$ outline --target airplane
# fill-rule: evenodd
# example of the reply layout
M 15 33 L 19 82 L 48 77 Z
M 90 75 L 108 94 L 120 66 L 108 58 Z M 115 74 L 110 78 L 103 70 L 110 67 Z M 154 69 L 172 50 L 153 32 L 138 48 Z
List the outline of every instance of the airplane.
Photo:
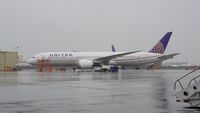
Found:
M 40 53 L 34 56 L 30 59 L 29 58 L 28 63 L 33 65 L 37 65 L 37 62 L 41 60 L 48 60 L 51 65 L 54 66 L 74 66 L 75 68 L 86 69 L 92 69 L 96 67 L 103 67 L 104 65 L 117 66 L 136 66 L 140 65 L 151 64 L 164 61 L 165 60 L 172 58 L 180 53 L 169 54 L 167 55 L 163 54 L 167 46 L 169 40 L 171 36 L 172 32 L 167 32 L 163 37 L 149 52 L 138 51 L 124 52 L 48 52 Z
M 164 37 L 157 43 L 156 44 L 149 52 L 149 53 L 153 53 L 164 54 L 164 53 L 169 41 L 172 34 L 172 32 L 167 32 L 169 33 L 166 33 Z M 136 61 L 135 64 L 135 66 L 133 62 L 132 63 L 132 67 L 133 65 L 137 68 L 135 69 L 139 69 L 139 66 L 147 64 L 148 69 L 159 69 L 161 67 L 162 61 L 153 63 L 148 64 L 150 63 L 143 63 L 145 64 L 141 63 L 142 64 L 136 63 L 139 61 Z M 111 44 L 112 52 L 116 52 L 115 46 L 113 44 L 112 46 Z M 140 56 L 139 54 L 138 57 Z M 137 55 L 136 53 L 135 55 Z

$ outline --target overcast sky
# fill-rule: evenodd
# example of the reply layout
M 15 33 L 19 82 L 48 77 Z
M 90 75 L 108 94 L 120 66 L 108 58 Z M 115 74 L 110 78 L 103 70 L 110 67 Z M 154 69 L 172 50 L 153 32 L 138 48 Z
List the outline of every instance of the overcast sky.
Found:
M 166 53 L 180 52 L 180 55 L 173 59 L 173 61 L 186 61 L 192 64 L 200 64 L 200 55 L 199 51 L 200 47 L 200 0 L 0 0 L 0 50 L 16 50 L 16 47 L 19 46 L 19 51 L 26 59 L 40 52 L 53 51 L 111 51 L 110 45 L 113 43 L 118 51 L 129 51 L 140 50 L 149 51 L 164 34 L 169 31 L 173 31 L 171 39 L 167 48 Z

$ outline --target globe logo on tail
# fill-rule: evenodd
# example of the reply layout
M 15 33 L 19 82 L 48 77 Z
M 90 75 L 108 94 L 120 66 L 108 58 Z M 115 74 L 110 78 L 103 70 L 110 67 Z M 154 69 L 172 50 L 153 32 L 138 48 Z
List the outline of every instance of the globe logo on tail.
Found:
M 157 53 L 162 54 L 164 53 L 169 41 L 172 34 L 172 32 L 167 32 L 162 38 L 149 52 L 153 53 Z
M 165 49 L 163 44 L 159 42 L 155 45 L 157 46 L 153 46 L 155 47 L 149 52 L 156 53 L 160 53 L 160 54 L 164 53 Z

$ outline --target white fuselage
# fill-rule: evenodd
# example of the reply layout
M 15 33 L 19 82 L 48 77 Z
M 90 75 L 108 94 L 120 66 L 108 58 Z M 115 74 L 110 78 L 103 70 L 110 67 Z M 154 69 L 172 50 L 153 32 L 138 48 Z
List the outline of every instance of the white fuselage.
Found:
M 43 59 L 43 60 L 48 59 L 51 64 L 57 66 L 79 66 L 79 61 L 82 60 L 88 60 L 93 62 L 94 59 L 112 55 L 123 53 L 124 52 L 48 52 L 44 53 L 41 53 L 36 55 L 28 61 L 29 63 L 34 65 L 36 64 L 38 60 Z M 147 52 L 136 52 L 138 53 L 134 53 L 127 55 L 125 55 L 121 57 L 115 58 L 109 61 L 109 65 L 129 66 L 135 66 L 148 64 L 155 63 L 161 60 L 157 58 L 163 56 L 164 54 L 151 53 Z

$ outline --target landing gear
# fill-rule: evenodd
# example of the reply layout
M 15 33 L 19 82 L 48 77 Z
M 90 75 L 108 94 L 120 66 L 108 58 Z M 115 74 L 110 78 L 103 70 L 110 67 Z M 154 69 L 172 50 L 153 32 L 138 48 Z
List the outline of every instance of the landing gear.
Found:
M 102 68 L 101 71 L 102 72 L 109 72 L 111 71 L 106 68 Z
M 138 67 L 136 67 L 135 70 L 140 70 L 140 68 Z
M 74 73 L 76 70 L 76 68 L 73 68 Z

